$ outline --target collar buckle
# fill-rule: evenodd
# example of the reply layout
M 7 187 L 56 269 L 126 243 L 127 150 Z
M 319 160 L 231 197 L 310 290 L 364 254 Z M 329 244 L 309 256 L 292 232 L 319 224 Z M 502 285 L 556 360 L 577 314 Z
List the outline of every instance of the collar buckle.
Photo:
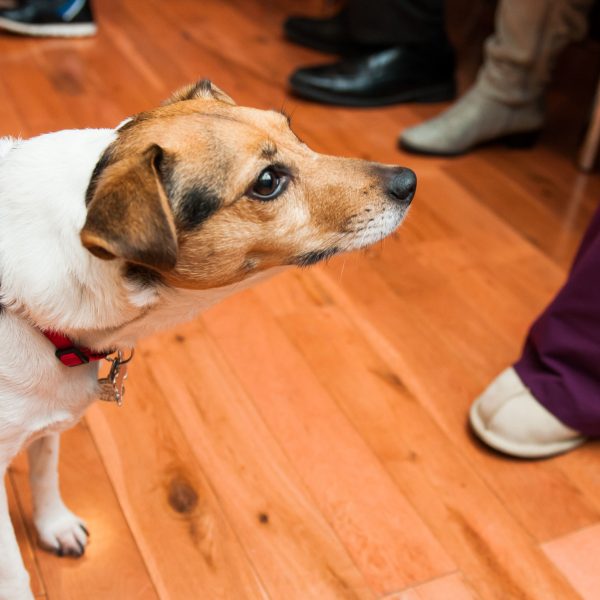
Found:
M 55 355 L 64 366 L 71 367 L 78 366 L 89 363 L 90 361 L 89 357 L 84 354 L 80 349 L 74 346 L 63 348 L 58 348 L 55 353 Z

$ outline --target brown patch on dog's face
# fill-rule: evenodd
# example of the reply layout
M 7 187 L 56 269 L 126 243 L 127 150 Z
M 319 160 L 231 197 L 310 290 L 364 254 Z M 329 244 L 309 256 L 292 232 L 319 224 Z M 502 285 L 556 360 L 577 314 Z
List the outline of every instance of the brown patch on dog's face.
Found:
M 88 220 L 82 234 L 83 244 L 101 258 L 116 257 L 157 270 L 166 282 L 179 288 L 208 289 L 234 283 L 265 269 L 283 265 L 309 265 L 338 252 L 360 248 L 383 238 L 400 224 L 414 193 L 414 175 L 409 170 L 357 160 L 320 155 L 312 151 L 291 132 L 287 118 L 280 113 L 235 106 L 228 96 L 202 82 L 176 93 L 166 105 L 138 116 L 121 128 L 116 141 L 108 150 L 109 159 L 90 185 Z M 142 257 L 132 248 L 102 241 L 102 226 L 114 237 L 115 227 L 110 222 L 110 211 L 100 209 L 107 198 L 100 193 L 104 187 L 119 189 L 119 176 L 127 193 L 118 200 L 132 205 L 119 224 L 123 237 L 166 247 L 172 252 L 171 227 L 175 228 L 176 256 L 175 264 Z M 151 155 L 152 166 L 135 174 L 149 179 L 137 192 L 127 182 L 127 169 L 116 170 L 117 165 L 132 161 L 143 166 L 150 148 L 160 148 Z M 165 214 L 164 205 L 146 196 L 158 186 L 168 201 L 171 214 Z M 143 219 L 130 214 L 144 206 Z

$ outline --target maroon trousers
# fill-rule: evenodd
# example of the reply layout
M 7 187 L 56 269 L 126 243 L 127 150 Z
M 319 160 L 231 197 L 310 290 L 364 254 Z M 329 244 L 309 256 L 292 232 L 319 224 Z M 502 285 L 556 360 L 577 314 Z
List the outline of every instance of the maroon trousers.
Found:
M 537 400 L 565 424 L 587 436 L 600 436 L 600 207 L 596 212 L 582 242 L 567 281 L 556 297 L 533 325 L 526 340 L 522 356 L 513 367 Z

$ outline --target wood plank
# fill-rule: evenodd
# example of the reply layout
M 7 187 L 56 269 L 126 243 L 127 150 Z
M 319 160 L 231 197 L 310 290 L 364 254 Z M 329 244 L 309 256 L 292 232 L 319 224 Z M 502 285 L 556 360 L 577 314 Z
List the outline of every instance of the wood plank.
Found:
M 256 81 L 256 73 L 249 73 L 244 69 L 240 69 L 235 60 L 223 54 L 220 45 L 214 48 L 207 44 L 206 38 L 210 36 L 212 14 L 196 4 L 192 13 L 177 14 L 182 3 L 167 8 L 160 2 L 155 3 L 156 11 L 138 11 L 123 22 L 131 31 L 134 36 L 136 29 L 143 28 L 146 37 L 151 36 L 157 40 L 156 44 L 163 58 L 158 60 L 166 60 L 180 66 L 168 80 L 173 82 L 172 87 L 177 87 L 202 78 L 209 78 L 231 95 L 241 104 L 260 106 L 262 97 L 268 102 L 267 107 L 280 106 L 285 94 L 279 85 L 263 77 Z M 147 55 L 148 50 L 143 50 L 144 35 L 137 42 L 138 51 Z M 166 30 L 164 26 L 165 21 L 170 22 L 173 26 Z M 256 90 L 257 82 L 261 84 L 260 92 Z M 187 57 L 183 63 L 179 60 L 182 55 Z M 220 5 L 219 12 L 226 7 Z
M 399 592 L 386 597 L 383 600 L 475 600 L 479 597 L 473 591 L 466 583 L 461 573 L 455 573 L 420 585 L 405 591 Z
M 112 127 L 122 120 L 127 113 L 123 109 L 118 107 L 119 99 L 113 92 L 114 86 L 106 83 L 110 78 L 105 53 L 113 55 L 115 60 L 123 62 L 124 66 L 120 69 L 126 76 L 128 69 L 125 57 L 120 57 L 109 45 L 102 50 L 88 41 L 80 40 L 78 45 L 52 44 L 43 44 L 35 58 L 52 91 L 51 94 L 69 116 L 69 121 L 63 121 L 56 117 L 57 123 L 66 128 Z M 98 102 L 98 97 L 103 98 L 103 102 Z
M 18 106 L 15 102 L 12 95 L 7 90 L 6 85 L 0 77 L 0 97 L 2 100 L 3 108 L 0 114 L 0 137 L 10 136 L 15 137 L 27 137 L 27 132 L 24 123 L 19 113 Z M 0 59 L 0 69 L 2 64 Z
M 600 572 L 598 568 L 598 557 L 600 553 L 600 523 L 544 544 L 543 549 L 550 558 L 564 574 L 584 600 L 597 600 L 600 588 Z
M 568 453 L 555 459 L 555 463 L 562 473 L 570 479 L 577 487 L 583 497 L 600 511 L 600 478 L 598 474 L 598 463 L 600 456 L 600 440 L 590 440 L 575 453 Z
M 156 392 L 156 383 L 148 376 L 142 360 L 132 365 L 126 408 L 117 411 L 113 406 L 95 406 L 89 411 L 88 422 L 127 521 L 161 598 L 194 599 L 199 596 L 210 598 L 265 598 L 264 590 L 231 528 L 222 513 L 211 486 L 174 420 L 166 400 Z
M 488 206 L 498 215 L 513 226 L 518 228 L 528 240 L 563 267 L 568 267 L 578 246 L 582 230 L 589 222 L 596 204 L 595 199 L 600 190 L 596 181 L 584 175 L 573 172 L 564 177 L 564 169 L 557 168 L 557 159 L 546 151 L 544 159 L 538 156 L 534 159 L 539 166 L 543 159 L 547 161 L 542 172 L 546 175 L 537 174 L 533 166 L 516 168 L 513 161 L 511 169 L 506 157 L 502 158 L 500 164 L 496 164 L 485 156 L 474 157 L 468 165 L 458 162 L 446 167 L 445 171 L 452 175 L 469 194 Z M 528 155 L 522 152 L 513 156 L 513 160 L 527 159 Z M 552 169 L 552 164 L 557 174 L 549 179 Z M 529 175 L 529 179 L 524 181 L 523 174 Z M 562 183 L 559 178 L 562 173 Z
M 95 599 L 121 598 L 150 600 L 157 597 L 153 584 L 123 516 L 107 477 L 95 446 L 85 426 L 80 424 L 62 436 L 60 467 L 61 489 L 67 506 L 87 522 L 91 535 L 85 555 L 81 559 L 60 558 L 35 546 L 35 557 L 43 579 L 48 597 L 64 600 L 87 598 L 92 589 Z M 32 513 L 25 456 L 21 454 L 12 466 L 11 475 L 20 504 L 27 516 L 26 522 L 29 538 L 36 539 L 31 518 Z
M 22 40 L 23 46 L 18 54 L 11 53 L 10 58 L 3 61 L 0 71 L 0 77 L 8 94 L 18 99 L 18 112 L 29 136 L 62 128 L 69 128 L 74 126 L 74 122 L 38 63 L 38 55 L 41 49 L 29 40 Z M 20 92 L 27 89 L 26 95 Z
M 184 436 L 190 445 L 198 463 L 213 475 L 211 483 L 220 504 L 272 598 L 371 598 L 372 594 L 337 538 L 317 510 L 282 451 L 275 442 L 243 390 L 232 376 L 217 347 L 195 322 L 193 330 L 189 326 L 176 329 L 174 333 L 153 337 L 144 343 L 144 365 L 146 378 L 153 379 L 175 413 Z M 181 366 L 176 372 L 160 358 L 166 354 Z
M 433 537 L 413 508 L 399 493 L 357 433 L 348 423 L 274 321 L 250 292 L 238 295 L 232 303 L 227 302 L 212 309 L 204 320 L 207 328 L 222 349 L 231 368 L 255 403 L 262 417 L 287 454 L 323 513 L 372 587 L 381 594 L 455 570 L 454 564 Z
M 208 4 L 200 6 L 193 0 L 181 0 L 175 6 L 167 8 L 162 2 L 152 0 L 163 18 L 171 21 L 175 27 L 185 32 L 203 52 L 229 64 L 231 70 L 243 72 L 245 77 L 249 76 L 257 83 L 273 85 L 280 91 L 282 83 L 288 74 L 289 63 L 295 60 L 311 62 L 322 60 L 323 54 L 284 41 L 281 27 L 281 15 L 274 11 L 265 11 L 263 3 L 247 2 L 244 10 L 240 11 L 237 2 L 208 0 Z M 235 36 L 223 35 L 229 28 L 239 32 Z M 281 59 L 273 62 L 274 53 Z M 214 10 L 205 10 L 212 6 Z M 270 65 L 267 70 L 263 65 Z M 214 9 L 218 3 L 218 10 Z

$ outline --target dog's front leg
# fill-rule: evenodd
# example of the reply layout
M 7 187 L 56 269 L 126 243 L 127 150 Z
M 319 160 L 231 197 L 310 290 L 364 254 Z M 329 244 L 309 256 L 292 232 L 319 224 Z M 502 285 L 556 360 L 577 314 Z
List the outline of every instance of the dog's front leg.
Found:
M 60 495 L 58 477 L 59 433 L 52 433 L 41 438 L 32 443 L 28 450 L 29 466 L 29 476 L 33 502 L 34 521 L 42 546 L 54 552 L 60 556 L 82 556 L 89 537 L 85 523 L 68 509 L 63 502 Z
M 2 479 L 0 487 L 0 600 L 32 600 L 33 596 L 30 590 L 28 574 L 23 563 L 10 518 L 4 480 L 6 465 L 0 465 L 0 475 Z

